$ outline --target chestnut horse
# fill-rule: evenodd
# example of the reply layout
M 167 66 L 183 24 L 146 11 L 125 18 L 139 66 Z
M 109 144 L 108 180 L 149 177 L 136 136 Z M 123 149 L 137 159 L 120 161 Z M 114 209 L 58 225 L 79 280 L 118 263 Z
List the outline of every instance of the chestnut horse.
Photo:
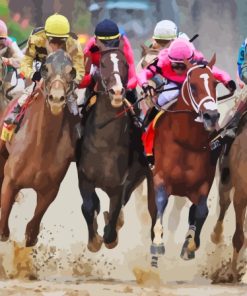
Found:
M 0 240 L 4 241 L 8 239 L 10 232 L 8 224 L 9 216 L 17 193 L 24 188 L 33 188 L 37 193 L 37 203 L 34 215 L 26 228 L 26 246 L 32 246 L 36 244 L 42 217 L 58 193 L 59 187 L 66 173 L 70 163 L 74 158 L 75 137 L 74 131 L 75 118 L 70 114 L 66 105 L 67 98 L 70 94 L 73 80 L 72 71 L 72 62 L 69 56 L 63 50 L 59 50 L 48 56 L 42 72 L 44 80 L 44 87 L 37 89 L 32 97 L 32 101 L 30 105 L 27 109 L 20 130 L 14 136 L 11 142 L 6 144 L 6 149 L 9 154 L 5 166 L 1 166 L 1 175 L 4 169 L 4 177 L 1 188 L 1 209 L 0 232 Z M 2 146 L 1 153 L 5 152 Z
M 212 241 L 217 244 L 222 241 L 223 221 L 227 210 L 231 202 L 230 194 L 234 187 L 233 204 L 235 213 L 236 225 L 235 232 L 232 240 L 233 246 L 233 252 L 232 261 L 225 275 L 221 278 L 216 279 L 216 281 L 223 282 L 236 282 L 241 280 L 241 275 L 237 267 L 239 258 L 240 251 L 245 249 L 244 223 L 246 218 L 247 194 L 247 119 L 246 112 L 240 122 L 238 128 L 237 135 L 228 153 L 228 150 L 220 156 L 220 166 L 221 176 L 219 185 L 219 189 L 220 201 L 219 199 L 220 211 L 219 216 L 213 232 L 211 236 Z M 247 86 L 244 87 L 243 92 L 246 104 L 247 94 Z
M 128 65 L 125 57 L 122 51 L 117 48 L 107 48 L 102 47 L 98 81 L 97 82 L 97 97 L 96 102 L 88 116 L 86 121 L 83 140 L 78 150 L 81 152 L 77 162 L 80 192 L 83 199 L 82 212 L 87 223 L 89 235 L 88 242 L 88 249 L 93 252 L 98 251 L 104 241 L 106 248 L 112 248 L 116 246 L 118 242 L 118 231 L 123 224 L 123 215 L 121 211 L 122 207 L 127 203 L 133 191 L 146 177 L 148 184 L 148 193 L 149 201 L 152 193 L 154 196 L 152 174 L 145 159 L 141 139 L 141 129 L 134 126 L 129 114 L 128 113 L 128 103 L 124 97 L 128 75 Z M 110 199 L 110 204 L 109 213 L 105 212 L 105 223 L 103 240 L 97 231 L 97 216 L 100 210 L 100 203 L 99 199 L 95 193 L 95 188 L 100 188 L 106 192 Z M 150 215 L 155 216 L 155 205 L 149 206 Z
M 154 146 L 155 166 L 153 174 L 155 193 L 155 200 L 152 202 L 156 203 L 157 209 L 156 223 L 153 229 L 151 250 L 152 258 L 152 266 L 157 267 L 158 261 L 158 254 L 165 254 L 165 248 L 162 238 L 163 234 L 162 218 L 170 195 L 187 196 L 192 203 L 189 213 L 189 228 L 181 254 L 181 258 L 188 260 L 194 258 L 195 254 L 195 250 L 199 248 L 200 242 L 200 232 L 208 214 L 207 201 L 207 197 L 214 178 L 216 163 L 211 161 L 211 154 L 209 146 L 209 132 L 214 130 L 218 121 L 220 115 L 217 109 L 216 98 L 216 88 L 217 82 L 214 77 L 211 69 L 216 60 L 215 55 L 207 65 L 193 65 L 185 61 L 188 70 L 187 77 L 182 86 L 181 93 L 176 103 L 166 112 L 160 117 L 156 125 L 155 132 Z

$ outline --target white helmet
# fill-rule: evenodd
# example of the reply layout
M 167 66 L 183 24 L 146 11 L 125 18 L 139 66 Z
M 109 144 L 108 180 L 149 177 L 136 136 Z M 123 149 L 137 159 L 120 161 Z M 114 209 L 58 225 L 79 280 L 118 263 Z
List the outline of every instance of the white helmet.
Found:
M 175 23 L 169 20 L 162 20 L 156 24 L 156 26 L 154 30 L 153 39 L 172 40 L 176 38 L 177 36 L 177 27 Z

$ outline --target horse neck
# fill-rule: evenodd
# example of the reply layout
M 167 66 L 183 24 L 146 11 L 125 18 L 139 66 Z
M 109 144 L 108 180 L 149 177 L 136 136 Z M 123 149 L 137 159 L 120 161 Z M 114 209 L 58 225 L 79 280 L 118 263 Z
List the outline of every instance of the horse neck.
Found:
M 123 111 L 123 107 L 117 108 L 112 107 L 110 101 L 110 99 L 107 94 L 100 94 L 97 98 L 93 119 L 93 124 L 96 126 L 106 122 L 117 115 L 119 113 Z M 118 130 L 122 128 L 127 124 L 128 118 L 127 116 L 123 115 L 117 119 L 108 124 L 106 127 L 108 127 L 108 131 L 113 131 L 109 133 L 108 132 L 109 137 L 116 133 L 117 128 Z M 102 133 L 102 129 L 96 129 L 99 133 L 100 136 Z
M 174 128 L 177 140 L 181 141 L 182 138 L 184 140 L 182 141 L 192 147 L 200 149 L 202 146 L 204 147 L 208 141 L 208 132 L 204 128 L 203 124 L 200 122 L 196 122 L 195 120 L 198 116 L 198 115 L 191 106 L 191 104 L 188 92 L 186 85 L 185 88 L 184 95 L 182 95 L 182 89 L 177 102 L 174 106 L 173 111 L 177 111 L 177 114 L 170 114 L 171 128 Z M 177 129 L 178 123 L 181 127 L 179 130 Z M 184 111 L 186 112 L 179 112 Z
M 30 123 L 28 127 L 27 133 L 33 136 L 32 142 L 41 153 L 47 153 L 53 150 L 53 148 L 57 147 L 60 138 L 63 131 L 64 123 L 64 111 L 59 115 L 56 116 L 52 115 L 50 110 L 45 101 L 43 94 L 39 93 L 38 97 L 31 104 L 26 115 L 25 116 L 26 120 Z

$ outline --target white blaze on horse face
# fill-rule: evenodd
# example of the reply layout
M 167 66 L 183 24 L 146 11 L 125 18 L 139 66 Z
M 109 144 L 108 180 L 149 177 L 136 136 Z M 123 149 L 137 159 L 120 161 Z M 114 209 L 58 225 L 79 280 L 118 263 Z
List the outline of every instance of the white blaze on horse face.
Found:
M 209 96 L 211 97 L 211 95 L 208 83 L 209 75 L 206 73 L 203 74 L 202 75 L 201 73 L 200 78 L 204 79 L 204 85 L 208 95 Z
M 118 61 L 120 60 L 117 58 L 117 54 L 115 53 L 111 53 L 110 58 L 111 56 L 111 60 L 113 63 L 113 71 L 115 72 L 119 72 Z M 116 84 L 120 87 L 122 88 L 123 86 L 121 80 L 120 74 L 115 73 L 114 75 L 116 79 Z
M 208 101 L 204 103 L 204 107 L 208 110 L 217 110 L 217 105 L 212 96 L 211 97 L 211 93 L 210 91 L 208 82 L 209 78 L 209 75 L 206 73 L 200 75 L 200 78 L 204 79 L 204 84 L 206 91 L 208 95 L 208 98 L 212 100 L 213 101 Z

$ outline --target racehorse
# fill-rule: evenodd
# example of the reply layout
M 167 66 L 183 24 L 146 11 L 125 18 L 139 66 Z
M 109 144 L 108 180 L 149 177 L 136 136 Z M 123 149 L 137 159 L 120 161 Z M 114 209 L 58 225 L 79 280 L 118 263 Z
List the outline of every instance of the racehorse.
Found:
M 155 167 L 153 173 L 154 177 L 155 197 L 153 201 L 157 207 L 157 215 L 155 218 L 154 235 L 151 247 L 152 261 L 152 266 L 158 267 L 158 254 L 165 254 L 165 248 L 162 238 L 163 232 L 162 218 L 170 195 L 187 196 L 192 203 L 189 213 L 189 229 L 184 242 L 181 253 L 181 258 L 188 260 L 195 257 L 195 250 L 199 248 L 200 244 L 200 232 L 208 214 L 207 201 L 207 197 L 214 178 L 216 163 L 211 161 L 211 154 L 209 146 L 209 133 L 214 130 L 218 121 L 220 115 L 217 109 L 216 96 L 216 88 L 217 82 L 214 77 L 212 71 L 212 67 L 216 60 L 215 55 L 207 65 L 195 65 L 185 61 L 188 70 L 187 77 L 182 86 L 181 93 L 176 103 L 168 110 L 161 115 L 156 124 L 155 131 L 154 147 Z
M 150 202 L 153 191 L 152 175 L 144 156 L 141 138 L 141 130 L 134 126 L 131 118 L 128 113 L 129 103 L 125 105 L 126 99 L 124 98 L 128 74 L 128 65 L 121 48 L 106 48 L 101 44 L 101 58 L 96 86 L 97 97 L 95 105 L 92 108 L 86 121 L 83 139 L 78 149 L 79 151 L 77 165 L 79 181 L 79 187 L 83 201 L 82 208 L 82 212 L 87 223 L 89 235 L 88 242 L 88 249 L 93 252 L 97 252 L 101 248 L 103 241 L 107 248 L 114 248 L 118 243 L 118 231 L 123 224 L 123 214 L 121 211 L 122 207 L 127 203 L 133 191 L 146 177 L 148 184 L 148 192 L 149 208 L 150 214 L 155 215 L 156 207 Z M 97 232 L 97 216 L 100 210 L 100 200 L 95 192 L 95 188 L 100 188 L 106 192 L 110 199 L 109 213 L 105 212 L 105 223 L 103 239 Z
M 220 166 L 221 176 L 219 185 L 219 189 L 220 201 L 219 199 L 220 211 L 219 216 L 213 232 L 211 236 L 212 241 L 217 244 L 222 241 L 223 221 L 227 210 L 231 202 L 230 193 L 234 187 L 233 204 L 235 213 L 236 225 L 235 232 L 232 240 L 233 246 L 233 252 L 232 261 L 230 266 L 223 278 L 216 279 L 217 281 L 232 282 L 240 281 L 241 277 L 237 267 L 240 251 L 246 247 L 245 243 L 244 228 L 243 230 L 245 219 L 247 200 L 247 189 L 246 182 L 247 170 L 246 172 L 247 164 L 247 141 L 246 143 L 247 135 L 247 122 L 246 111 L 238 126 L 237 135 L 228 153 L 222 153 L 220 159 Z M 246 103 L 247 88 L 245 85 L 244 93 L 245 91 L 245 105 Z
M 70 57 L 62 50 L 58 50 L 47 57 L 46 63 L 42 70 L 42 74 L 44 81 L 42 87 L 36 89 L 28 100 L 29 107 L 26 110 L 25 115 L 18 133 L 16 133 L 10 143 L 6 142 L 6 148 L 8 155 L 5 166 L 1 166 L 1 175 L 4 175 L 1 192 L 1 209 L 0 232 L 0 240 L 4 241 L 8 239 L 10 233 L 8 223 L 9 216 L 17 193 L 23 188 L 33 188 L 37 194 L 37 203 L 34 215 L 27 225 L 25 234 L 26 238 L 26 246 L 32 246 L 36 244 L 42 217 L 58 193 L 59 187 L 66 173 L 70 163 L 74 158 L 74 150 L 76 137 L 74 133 L 75 118 L 69 112 L 66 103 L 66 101 L 71 92 L 71 85 L 75 76 Z M 5 150 L 1 149 L 1 155 Z M 16 102 L 12 101 L 12 106 Z M 7 111 L 3 117 L 5 118 Z

